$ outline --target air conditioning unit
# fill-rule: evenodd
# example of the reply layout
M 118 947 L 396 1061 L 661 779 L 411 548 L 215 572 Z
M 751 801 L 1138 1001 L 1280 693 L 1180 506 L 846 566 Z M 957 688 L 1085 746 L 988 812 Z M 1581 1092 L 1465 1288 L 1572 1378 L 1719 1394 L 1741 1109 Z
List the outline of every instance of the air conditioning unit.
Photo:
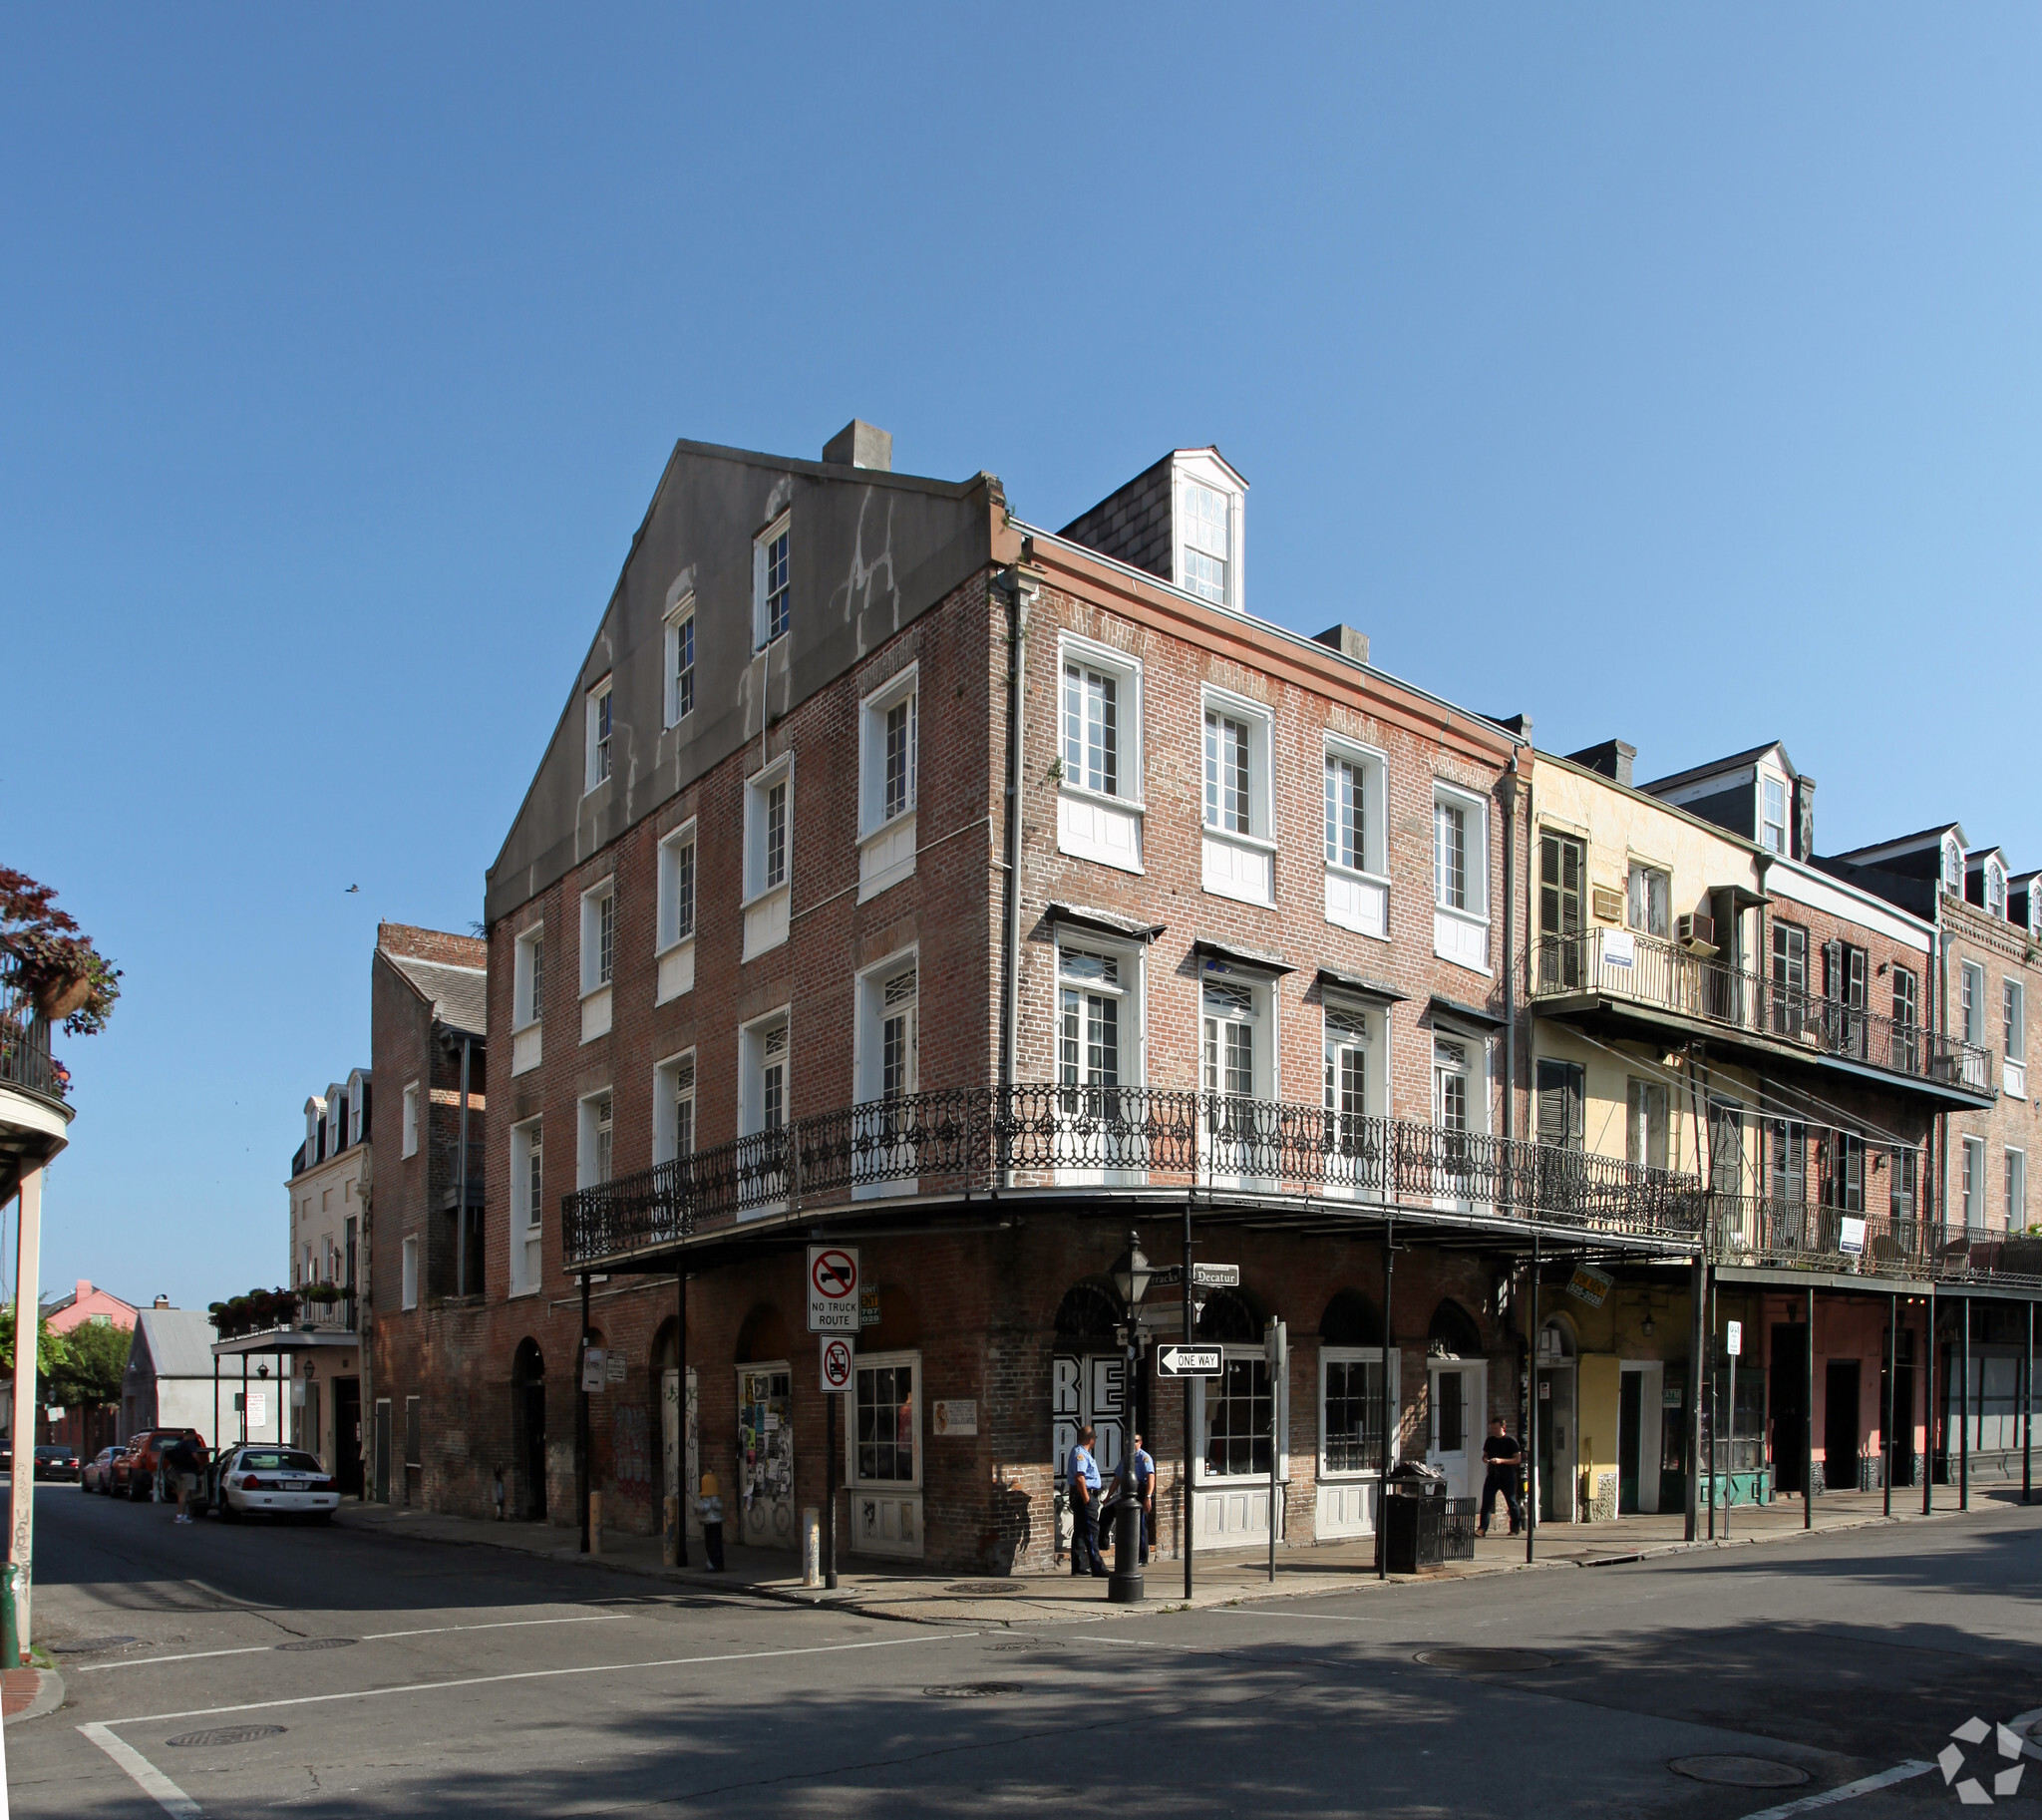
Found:
M 1689 913 L 1680 915 L 1676 922 L 1676 941 L 1679 946 L 1689 952 L 1712 957 L 1717 951 L 1714 918 L 1706 914 Z

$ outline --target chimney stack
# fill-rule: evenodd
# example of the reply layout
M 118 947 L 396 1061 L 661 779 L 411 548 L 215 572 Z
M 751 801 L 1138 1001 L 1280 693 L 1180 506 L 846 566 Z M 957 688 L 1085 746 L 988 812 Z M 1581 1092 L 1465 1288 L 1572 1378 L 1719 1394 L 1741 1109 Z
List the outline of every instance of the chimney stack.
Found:
M 1619 739 L 1612 739 L 1565 756 L 1569 761 L 1610 778 L 1623 787 L 1632 787 L 1636 747 Z
M 1794 857 L 1804 862 L 1813 860 L 1815 842 L 1813 800 L 1816 789 L 1816 781 L 1805 773 L 1796 778 L 1794 789 L 1795 811 L 1794 844 Z
M 827 463 L 885 472 L 892 470 L 892 439 L 891 434 L 860 420 L 854 419 L 825 445 L 821 459 Z
M 1359 630 L 1344 624 L 1336 624 L 1315 635 L 1313 640 L 1338 652 L 1346 658 L 1365 665 L 1369 662 L 1369 637 Z

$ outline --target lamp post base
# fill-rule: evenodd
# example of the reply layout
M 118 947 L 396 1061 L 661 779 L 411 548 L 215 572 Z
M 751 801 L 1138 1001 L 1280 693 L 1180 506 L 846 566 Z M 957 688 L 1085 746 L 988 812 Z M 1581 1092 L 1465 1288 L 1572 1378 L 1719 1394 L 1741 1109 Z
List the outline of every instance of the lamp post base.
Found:
M 1108 1581 L 1108 1603 L 1125 1604 L 1143 1603 L 1146 1599 L 1144 1571 L 1138 1567 L 1125 1575 L 1116 1569 L 1110 1573 Z
M 1125 1504 L 1117 1514 L 1115 1542 L 1115 1566 L 1108 1579 L 1108 1602 L 1118 1604 L 1143 1603 L 1146 1598 L 1144 1570 L 1139 1564 L 1140 1527 L 1142 1519 L 1139 1509 Z

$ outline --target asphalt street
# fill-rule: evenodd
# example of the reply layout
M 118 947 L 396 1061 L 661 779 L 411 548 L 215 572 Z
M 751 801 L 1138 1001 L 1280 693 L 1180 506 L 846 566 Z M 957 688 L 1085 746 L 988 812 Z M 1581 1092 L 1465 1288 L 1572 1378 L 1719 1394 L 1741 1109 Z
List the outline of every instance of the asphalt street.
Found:
M 171 1524 L 170 1513 L 43 1486 L 38 1493 L 39 1633 L 62 1664 L 69 1692 L 63 1709 L 6 1729 L 13 1812 L 24 1816 L 595 1814 L 653 1809 L 739 1814 L 990 1816 L 1116 1806 L 1179 1814 L 1616 1815 L 1747 1816 L 1934 1758 L 1968 1717 L 2005 1721 L 2042 1705 L 2042 1511 L 1993 1502 L 1962 1518 L 1595 1569 L 1573 1568 L 1129 1618 L 944 1629 L 684 1592 L 639 1577 L 337 1529 Z M 1958 1798 L 1934 1768 L 1819 1810 L 1840 1820 L 1957 1810 Z M 1798 1786 L 1727 1787 L 1674 1772 L 1671 1761 L 1724 1755 L 1764 1759 Z M 1968 1748 L 1972 1768 L 2001 1769 L 1989 1743 Z M 1533 1651 L 1528 1659 L 1437 1651 Z

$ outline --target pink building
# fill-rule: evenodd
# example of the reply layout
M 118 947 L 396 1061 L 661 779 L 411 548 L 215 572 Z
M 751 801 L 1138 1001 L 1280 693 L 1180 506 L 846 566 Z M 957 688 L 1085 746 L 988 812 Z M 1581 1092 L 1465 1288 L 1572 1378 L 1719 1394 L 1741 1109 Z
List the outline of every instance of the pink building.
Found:
M 63 1333 L 95 1319 L 132 1332 L 138 1312 L 134 1306 L 95 1285 L 88 1279 L 80 1278 L 72 1294 L 44 1304 L 44 1317 L 52 1332 Z

